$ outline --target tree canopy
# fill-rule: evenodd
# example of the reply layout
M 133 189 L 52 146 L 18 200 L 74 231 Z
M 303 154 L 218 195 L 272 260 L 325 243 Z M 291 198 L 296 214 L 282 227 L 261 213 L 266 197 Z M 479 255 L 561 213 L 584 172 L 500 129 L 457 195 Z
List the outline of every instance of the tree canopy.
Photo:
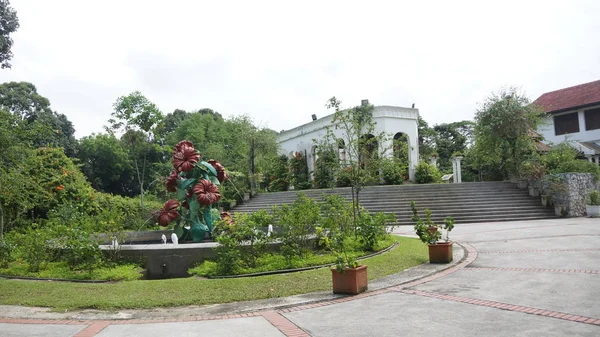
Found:
M 9 36 L 19 28 L 19 22 L 16 11 L 10 6 L 10 0 L 0 0 L 0 69 L 11 68 L 11 64 L 9 62 L 13 56 L 11 49 L 13 44 L 13 39 Z

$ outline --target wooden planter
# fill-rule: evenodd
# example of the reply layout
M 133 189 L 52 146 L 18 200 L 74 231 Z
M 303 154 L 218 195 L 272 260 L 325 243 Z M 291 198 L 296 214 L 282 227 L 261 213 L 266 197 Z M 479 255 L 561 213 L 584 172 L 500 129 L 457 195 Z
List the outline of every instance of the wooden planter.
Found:
M 335 269 L 331 269 L 332 273 L 333 291 L 334 294 L 344 294 L 355 295 L 366 291 L 368 287 L 367 278 L 367 266 L 363 265 L 356 268 L 345 268 L 342 274 Z
M 453 242 L 439 242 L 441 243 L 432 244 L 428 245 L 429 249 L 429 257 L 430 263 L 448 263 L 452 262 L 453 258 L 453 252 L 452 248 L 453 246 Z

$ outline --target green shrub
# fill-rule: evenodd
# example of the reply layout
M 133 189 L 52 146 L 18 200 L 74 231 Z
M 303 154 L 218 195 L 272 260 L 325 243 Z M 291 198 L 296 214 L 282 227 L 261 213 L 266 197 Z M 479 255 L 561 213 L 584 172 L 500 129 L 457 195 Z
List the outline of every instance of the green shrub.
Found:
M 224 232 L 215 239 L 220 244 L 215 248 L 216 256 L 215 261 L 217 266 L 216 270 L 218 275 L 234 275 L 240 267 L 240 263 L 241 251 L 239 243 L 231 234 Z
M 266 210 L 262 209 L 261 210 L 254 212 L 250 213 L 248 218 L 248 222 L 249 221 L 256 226 L 262 227 L 266 227 L 270 224 L 274 224 L 274 215 L 269 213 Z
M 371 214 L 367 210 L 362 210 L 359 217 L 357 227 L 357 234 L 363 249 L 369 251 L 374 251 L 378 243 L 386 234 L 386 224 L 395 220 L 392 214 L 386 214 L 382 212 Z
M 289 177 L 288 163 L 288 159 L 286 155 L 281 155 L 272 163 L 269 169 L 267 174 L 268 180 L 268 184 L 267 184 L 269 191 L 275 192 L 280 191 L 286 191 L 288 190 L 290 175 Z
M 600 169 L 597 165 L 586 160 L 570 160 L 572 161 L 565 162 L 559 165 L 555 172 L 556 173 L 591 173 L 596 181 L 600 178 Z
M 310 235 L 314 233 L 317 224 L 320 223 L 321 217 L 319 204 L 314 200 L 299 192 L 293 206 L 285 205 L 275 211 L 278 216 L 279 225 L 282 229 L 282 254 L 286 254 L 290 257 L 296 256 L 302 257 L 308 245 Z
M 0 239 L 0 268 L 4 268 L 7 267 L 12 260 L 12 254 L 13 248 L 11 244 L 7 242 L 3 239 Z
M 56 250 L 51 246 L 50 242 L 53 237 L 53 234 L 50 228 L 36 228 L 34 227 L 29 229 L 20 235 L 14 235 L 16 244 L 19 248 L 19 255 L 28 265 L 31 272 L 36 272 L 45 267 L 46 264 L 54 260 L 56 255 Z
M 385 184 L 391 185 L 395 185 L 402 184 L 404 180 L 404 177 L 407 173 L 408 165 L 402 164 L 399 159 L 385 158 L 381 160 L 381 166 L 383 177 Z
M 352 169 L 350 166 L 339 171 L 338 175 L 336 179 L 336 186 L 339 187 L 348 187 L 352 185 L 351 174 Z
M 415 182 L 419 184 L 438 183 L 442 183 L 442 175 L 440 171 L 435 167 L 423 161 L 421 161 L 417 166 L 415 172 Z
M 588 194 L 588 199 L 589 205 L 600 205 L 600 195 L 599 191 L 595 190 Z

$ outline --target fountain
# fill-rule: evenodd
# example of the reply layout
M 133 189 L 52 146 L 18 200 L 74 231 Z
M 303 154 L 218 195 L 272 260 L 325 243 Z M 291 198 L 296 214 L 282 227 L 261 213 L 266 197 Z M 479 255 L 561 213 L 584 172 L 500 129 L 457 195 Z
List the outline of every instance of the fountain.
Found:
M 109 244 L 99 245 L 102 250 L 118 250 L 121 257 L 125 259 L 144 263 L 147 273 L 147 278 L 159 278 L 182 277 L 188 276 L 187 270 L 195 264 L 204 260 L 215 256 L 214 249 L 218 243 L 205 241 L 211 239 L 214 224 L 221 219 L 221 215 L 215 206 L 221 197 L 219 186 L 229 178 L 222 165 L 215 160 L 201 161 L 200 155 L 191 142 L 185 140 L 178 143 L 175 147 L 173 155 L 173 169 L 170 175 L 166 180 L 166 190 L 175 193 L 176 199 L 168 200 L 157 214 L 159 226 L 167 227 L 170 223 L 175 223 L 172 231 L 153 231 L 129 233 L 120 245 L 115 239 Z M 172 244 L 166 245 L 167 237 L 171 238 Z

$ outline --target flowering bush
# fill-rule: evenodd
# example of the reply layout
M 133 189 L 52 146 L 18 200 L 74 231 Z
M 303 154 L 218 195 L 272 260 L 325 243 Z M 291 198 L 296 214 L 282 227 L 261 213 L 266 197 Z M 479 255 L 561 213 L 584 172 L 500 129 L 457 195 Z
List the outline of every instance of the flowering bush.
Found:
M 161 226 L 167 227 L 171 222 L 175 221 L 174 232 L 181 241 L 192 239 L 195 243 L 202 241 L 207 233 L 211 234 L 215 223 L 221 219 L 219 212 L 214 206 L 222 198 L 219 188 L 220 184 L 227 180 L 228 176 L 223 166 L 216 160 L 201 161 L 201 157 L 191 142 L 183 140 L 176 145 L 173 154 L 173 170 L 166 180 L 165 187 L 170 192 L 176 192 L 176 199 L 167 200 L 162 209 L 157 212 L 158 222 Z M 184 225 L 189 225 L 189 231 Z

